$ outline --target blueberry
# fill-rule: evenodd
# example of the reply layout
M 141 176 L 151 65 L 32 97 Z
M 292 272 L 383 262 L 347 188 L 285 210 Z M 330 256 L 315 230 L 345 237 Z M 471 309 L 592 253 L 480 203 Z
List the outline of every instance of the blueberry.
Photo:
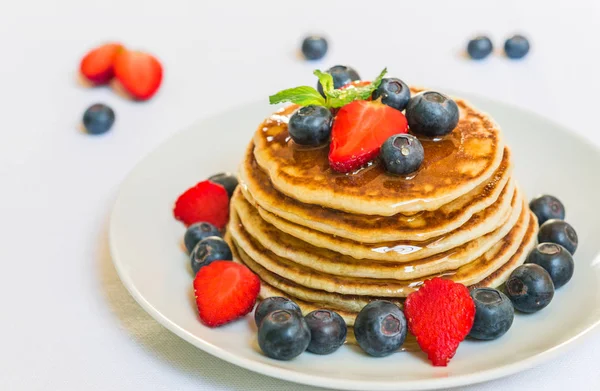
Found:
M 566 284 L 572 277 L 574 270 L 574 262 L 571 254 L 563 246 L 553 243 L 541 243 L 536 248 L 531 251 L 526 260 L 526 263 L 531 263 L 536 264 L 544 268 L 549 274 L 556 290 Z
M 256 308 L 254 315 L 256 325 L 259 326 L 264 317 L 270 313 L 276 310 L 284 310 L 295 311 L 299 316 L 303 316 L 300 307 L 296 303 L 289 299 L 284 297 L 280 297 L 274 296 L 275 297 L 270 297 L 263 300 L 260 303 Z
M 373 92 L 372 97 L 373 100 L 381 98 L 382 103 L 401 111 L 405 109 L 410 99 L 411 95 L 410 88 L 402 80 L 395 78 L 384 78 L 378 88 Z
M 529 206 L 532 212 L 537 216 L 538 222 L 540 225 L 550 219 L 559 219 L 563 220 L 565 217 L 565 209 L 563 204 L 556 197 L 549 195 L 541 195 L 531 200 Z
M 519 59 L 524 57 L 528 53 L 530 49 L 530 45 L 528 40 L 524 36 L 520 35 L 514 35 L 506 40 L 504 46 L 504 50 L 508 58 L 513 59 Z
M 200 222 L 191 225 L 188 227 L 184 236 L 184 243 L 188 253 L 192 252 L 197 243 L 206 238 L 211 236 L 215 236 L 220 237 L 221 233 L 215 226 L 209 223 L 205 222 Z
M 216 183 L 224 187 L 227 192 L 229 197 L 231 197 L 235 190 L 238 185 L 238 181 L 237 176 L 233 174 L 228 172 L 219 173 L 212 176 L 207 179 L 210 181 Z
M 358 74 L 353 68 L 346 66 L 340 65 L 336 65 L 326 71 L 328 73 L 332 75 L 333 80 L 334 84 L 334 88 L 337 89 L 352 82 L 353 81 L 360 80 L 360 76 Z M 317 87 L 318 90 L 324 97 L 324 93 L 320 82 L 318 82 Z
M 467 51 L 470 57 L 477 60 L 486 58 L 493 50 L 493 46 L 492 42 L 488 37 L 484 36 L 477 36 L 469 41 L 467 48 Z
M 356 317 L 354 328 L 355 337 L 360 347 L 367 353 L 372 356 L 379 357 L 386 356 L 397 350 L 404 342 L 407 332 L 407 326 L 405 316 L 399 307 L 388 301 L 378 300 L 370 303 L 363 308 Z
M 83 118 L 83 124 L 89 134 L 99 135 L 107 132 L 112 126 L 115 120 L 115 113 L 111 108 L 104 104 L 97 103 L 89 107 L 85 112 Z
M 547 271 L 537 264 L 530 263 L 519 266 L 512 272 L 505 284 L 506 295 L 509 297 L 513 304 L 514 308 L 521 312 L 530 313 L 536 312 L 546 307 L 551 301 L 554 295 L 554 286 L 551 278 Z
M 473 325 L 469 335 L 470 337 L 481 340 L 491 340 L 499 338 L 509 330 L 513 322 L 514 316 L 514 308 L 509 298 L 501 292 L 492 288 L 476 288 L 471 291 L 471 296 L 475 304 L 476 311 Z
M 406 109 L 406 117 L 410 128 L 412 132 L 431 137 L 442 136 L 450 133 L 457 126 L 459 119 L 459 110 L 457 104 L 450 98 L 440 93 L 432 91 L 427 91 L 418 94 L 412 97 L 409 102 Z
M 387 171 L 394 174 L 403 175 L 410 174 L 418 170 L 422 163 L 424 158 L 424 150 L 419 140 L 414 136 L 407 134 L 398 134 L 390 137 L 385 141 L 381 148 L 380 156 Z
M 298 315 L 295 311 L 283 310 L 277 310 L 268 314 L 259 325 L 258 332 L 258 343 L 262 351 L 269 357 L 280 360 L 290 360 L 296 357 L 306 350 L 311 340 L 311 336 L 309 328 L 304 318 Z
M 538 235 L 538 242 L 541 243 L 547 242 L 559 244 L 564 247 L 573 255 L 577 249 L 578 243 L 578 237 L 576 232 L 571 225 L 562 220 L 552 219 L 547 221 L 541 225 Z
M 232 260 L 233 258 L 231 250 L 228 244 L 222 238 L 215 236 L 211 236 L 200 241 L 193 249 L 190 255 L 191 266 L 195 276 L 201 267 L 206 266 L 216 260 Z
M 316 310 L 308 314 L 305 318 L 311 333 L 311 340 L 307 350 L 316 354 L 324 355 L 332 353 L 338 349 L 346 340 L 347 330 L 346 323 L 340 315 L 332 311 L 320 309 L 322 310 Z
M 320 59 L 326 55 L 328 48 L 328 43 L 326 39 L 322 37 L 318 36 L 308 36 L 303 40 L 302 47 L 302 52 L 306 59 L 311 60 L 316 60 Z
M 291 117 L 288 124 L 288 130 L 291 137 L 298 145 L 315 146 L 325 143 L 330 138 L 333 117 L 329 109 L 322 106 L 314 105 L 300 107 Z

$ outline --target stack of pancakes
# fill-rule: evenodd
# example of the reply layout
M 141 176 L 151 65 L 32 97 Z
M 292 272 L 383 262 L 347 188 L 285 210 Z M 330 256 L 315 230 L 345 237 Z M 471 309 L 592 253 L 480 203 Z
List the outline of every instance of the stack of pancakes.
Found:
M 299 146 L 290 141 L 286 123 L 297 106 L 281 109 L 261 124 L 248 148 L 240 169 L 241 184 L 231 199 L 231 216 L 227 236 L 237 261 L 244 263 L 262 279 L 261 297 L 285 296 L 297 302 L 305 313 L 323 307 L 337 311 L 351 326 L 360 309 L 374 299 L 386 299 L 399 304 L 426 279 L 441 276 L 469 286 L 499 286 L 518 265 L 522 264 L 536 241 L 538 226 L 536 218 L 529 210 L 523 194 L 512 176 L 511 152 L 504 144 L 499 128 L 491 119 L 460 99 L 455 99 L 461 111 L 459 124 L 451 134 L 439 139 L 420 138 L 425 152 L 425 159 L 419 171 L 410 177 L 400 177 L 389 174 L 378 160 L 353 173 L 343 174 L 333 171 L 328 164 L 328 146 L 309 148 Z

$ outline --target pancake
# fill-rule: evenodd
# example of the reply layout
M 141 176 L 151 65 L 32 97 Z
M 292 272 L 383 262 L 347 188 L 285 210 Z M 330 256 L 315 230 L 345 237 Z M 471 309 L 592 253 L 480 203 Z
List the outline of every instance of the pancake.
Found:
M 511 258 L 509 262 L 507 262 L 488 276 L 474 283 L 474 279 L 470 281 L 470 288 L 487 287 L 491 287 L 495 288 L 501 286 L 507 280 L 510 275 L 516 268 L 524 263 L 528 255 L 534 247 L 538 244 L 537 239 L 539 229 L 537 217 L 531 212 L 531 220 L 528 232 L 517 254 Z
M 234 223 L 230 223 L 230 231 L 237 246 L 243 248 L 252 260 L 277 276 L 283 276 L 299 285 L 309 288 L 345 295 L 377 296 L 386 297 L 404 297 L 418 288 L 424 280 L 438 276 L 448 278 L 466 285 L 479 282 L 489 276 L 504 265 L 518 250 L 522 245 L 526 246 L 531 244 L 531 240 L 535 241 L 535 235 L 537 227 L 535 219 L 530 219 L 531 212 L 525 207 L 521 212 L 519 220 L 508 234 L 483 255 L 474 261 L 455 270 L 425 277 L 405 281 L 349 277 L 321 273 L 278 256 L 252 241 L 241 243 L 237 241 Z M 523 258 L 528 254 L 522 253 Z
M 501 164 L 504 146 L 499 127 L 486 115 L 480 112 L 461 99 L 455 99 L 460 111 L 459 123 L 452 133 L 440 139 L 420 138 L 425 154 L 425 159 L 419 171 L 410 178 L 393 176 L 387 173 L 378 159 L 351 174 L 337 173 L 330 168 L 328 161 L 328 147 L 308 148 L 297 145 L 290 140 L 287 125 L 289 118 L 298 107 L 294 105 L 281 109 L 262 123 L 254 135 L 254 155 L 258 164 L 268 175 L 275 188 L 290 197 L 304 203 L 319 205 L 356 214 L 390 216 L 399 213 L 409 213 L 435 210 L 467 193 L 488 180 Z M 420 90 L 413 89 L 414 94 Z
M 360 260 L 325 249 L 315 247 L 281 231 L 263 220 L 253 207 L 245 202 L 241 202 L 232 207 L 230 231 L 242 245 L 253 242 L 281 257 L 315 270 L 329 274 L 357 277 L 403 280 L 425 276 L 455 269 L 476 259 L 488 250 L 511 230 L 519 218 L 523 202 L 517 191 L 512 199 L 512 209 L 508 210 L 506 222 L 500 227 L 485 235 L 449 251 L 426 258 L 400 264 L 373 260 Z
M 293 282 L 281 276 L 276 276 L 252 260 L 245 252 L 233 242 L 235 248 L 240 260 L 247 266 L 265 282 L 271 286 L 280 290 L 298 299 L 309 302 L 324 308 L 354 312 L 358 312 L 366 305 L 372 301 L 382 299 L 389 300 L 402 307 L 400 299 L 352 295 L 343 295 L 304 287 Z
M 386 217 L 373 215 L 369 216 L 348 213 L 316 205 L 303 203 L 285 195 L 274 188 L 267 175 L 258 165 L 253 155 L 254 144 L 250 143 L 243 162 L 240 168 L 241 186 L 245 196 L 250 202 L 277 216 L 296 224 L 305 226 L 321 232 L 364 243 L 372 243 L 385 241 L 402 240 L 422 241 L 445 234 L 463 225 L 475 214 L 487 208 L 497 200 L 510 177 L 512 167 L 509 149 L 505 148 L 501 164 L 488 181 L 481 184 L 468 193 L 434 211 L 426 211 L 408 216 L 401 214 Z
M 511 201 L 515 183 L 511 181 L 507 185 L 495 204 L 475 215 L 466 223 L 457 229 L 441 237 L 431 238 L 426 241 L 392 241 L 376 243 L 361 243 L 323 233 L 285 220 L 259 207 L 258 212 L 263 219 L 282 231 L 316 247 L 328 249 L 340 254 L 346 255 L 359 259 L 369 259 L 394 262 L 407 262 L 428 257 L 448 251 L 494 230 L 505 222 L 511 206 Z M 231 204 L 235 207 L 245 202 L 239 194 L 232 196 Z
M 311 312 L 318 309 L 328 309 L 337 312 L 345 321 L 348 326 L 352 326 L 359 311 L 349 311 L 333 308 L 329 306 L 307 302 L 284 292 L 272 286 L 261 278 L 261 285 L 259 293 L 259 298 L 263 300 L 269 297 L 285 297 L 295 302 L 301 309 L 304 316 Z M 238 263 L 245 264 L 238 252 L 238 248 L 228 235 L 225 235 L 225 240 L 230 243 L 233 256 L 233 261 Z

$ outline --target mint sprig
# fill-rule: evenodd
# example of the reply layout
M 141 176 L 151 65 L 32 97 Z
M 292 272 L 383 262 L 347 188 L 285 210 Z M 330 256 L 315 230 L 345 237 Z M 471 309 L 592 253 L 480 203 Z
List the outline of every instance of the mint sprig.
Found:
M 287 89 L 270 96 L 269 100 L 271 104 L 290 102 L 303 106 L 314 105 L 318 105 L 330 108 L 338 108 L 356 100 L 363 100 L 368 99 L 379 86 L 383 78 L 387 72 L 387 68 L 384 68 L 374 81 L 367 85 L 358 87 L 352 87 L 344 89 L 334 89 L 334 85 L 332 75 L 316 70 L 313 73 L 317 76 L 325 94 L 325 99 L 314 87 L 304 86 Z
M 283 90 L 269 97 L 270 104 L 275 104 L 285 102 L 291 102 L 302 106 L 315 105 L 326 106 L 326 101 L 318 91 L 312 87 L 306 86 L 297 87 Z

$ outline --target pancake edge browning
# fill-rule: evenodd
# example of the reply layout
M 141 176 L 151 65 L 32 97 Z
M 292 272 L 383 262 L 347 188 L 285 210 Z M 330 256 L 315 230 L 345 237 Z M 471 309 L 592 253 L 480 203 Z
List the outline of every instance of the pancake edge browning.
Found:
M 232 222 L 229 227 L 229 231 L 232 235 L 235 242 L 257 263 L 276 275 L 283 276 L 292 280 L 297 284 L 310 288 L 348 295 L 360 295 L 390 297 L 405 297 L 410 293 L 418 289 L 424 280 L 437 276 L 449 278 L 457 282 L 468 284 L 469 280 L 475 278 L 483 279 L 491 274 L 509 260 L 517 251 L 521 245 L 521 241 L 529 227 L 530 213 L 527 209 L 523 207 L 520 220 L 504 238 L 485 254 L 474 261 L 456 270 L 406 281 L 344 277 L 317 272 L 286 259 L 279 257 L 267 250 L 258 248 L 250 240 L 242 243 L 237 241 L 235 228 L 236 215 L 232 216 Z M 478 271 L 473 272 L 473 267 L 479 267 Z M 485 272 L 480 272 L 482 267 Z
M 345 295 L 304 287 L 293 282 L 283 277 L 274 275 L 263 267 L 252 260 L 236 242 L 232 239 L 232 243 L 235 248 L 240 260 L 250 269 L 259 276 L 261 280 L 267 283 L 271 286 L 301 300 L 319 305 L 323 308 L 333 309 L 354 312 L 359 312 L 365 305 L 374 300 L 388 300 L 393 302 L 397 305 L 402 306 L 401 300 L 399 299 L 361 295 Z
M 523 203 L 517 189 L 511 198 L 513 207 L 507 211 L 503 224 L 495 230 L 458 247 L 426 258 L 409 262 L 399 263 L 385 261 L 358 259 L 326 249 L 315 247 L 281 231 L 263 220 L 253 207 L 244 202 L 232 202 L 231 214 L 232 224 L 231 231 L 239 241 L 254 241 L 263 248 L 278 256 L 309 268 L 328 274 L 357 277 L 380 279 L 405 280 L 439 273 L 457 268 L 476 259 L 488 250 L 511 230 L 519 218 Z
M 257 208 L 258 212 L 263 219 L 281 231 L 319 248 L 323 248 L 358 259 L 368 259 L 401 263 L 429 257 L 447 251 L 464 244 L 478 237 L 493 231 L 504 223 L 506 214 L 511 204 L 511 198 L 509 194 L 505 194 L 504 205 L 492 215 L 481 217 L 480 214 L 485 214 L 490 208 L 494 208 L 494 205 L 474 216 L 462 226 L 451 232 L 438 238 L 431 238 L 427 241 L 396 241 L 366 244 L 326 234 L 285 220 L 259 207 Z M 507 185 L 507 191 L 514 189 L 514 184 L 511 180 Z M 232 204 L 238 203 L 239 196 L 233 195 Z

